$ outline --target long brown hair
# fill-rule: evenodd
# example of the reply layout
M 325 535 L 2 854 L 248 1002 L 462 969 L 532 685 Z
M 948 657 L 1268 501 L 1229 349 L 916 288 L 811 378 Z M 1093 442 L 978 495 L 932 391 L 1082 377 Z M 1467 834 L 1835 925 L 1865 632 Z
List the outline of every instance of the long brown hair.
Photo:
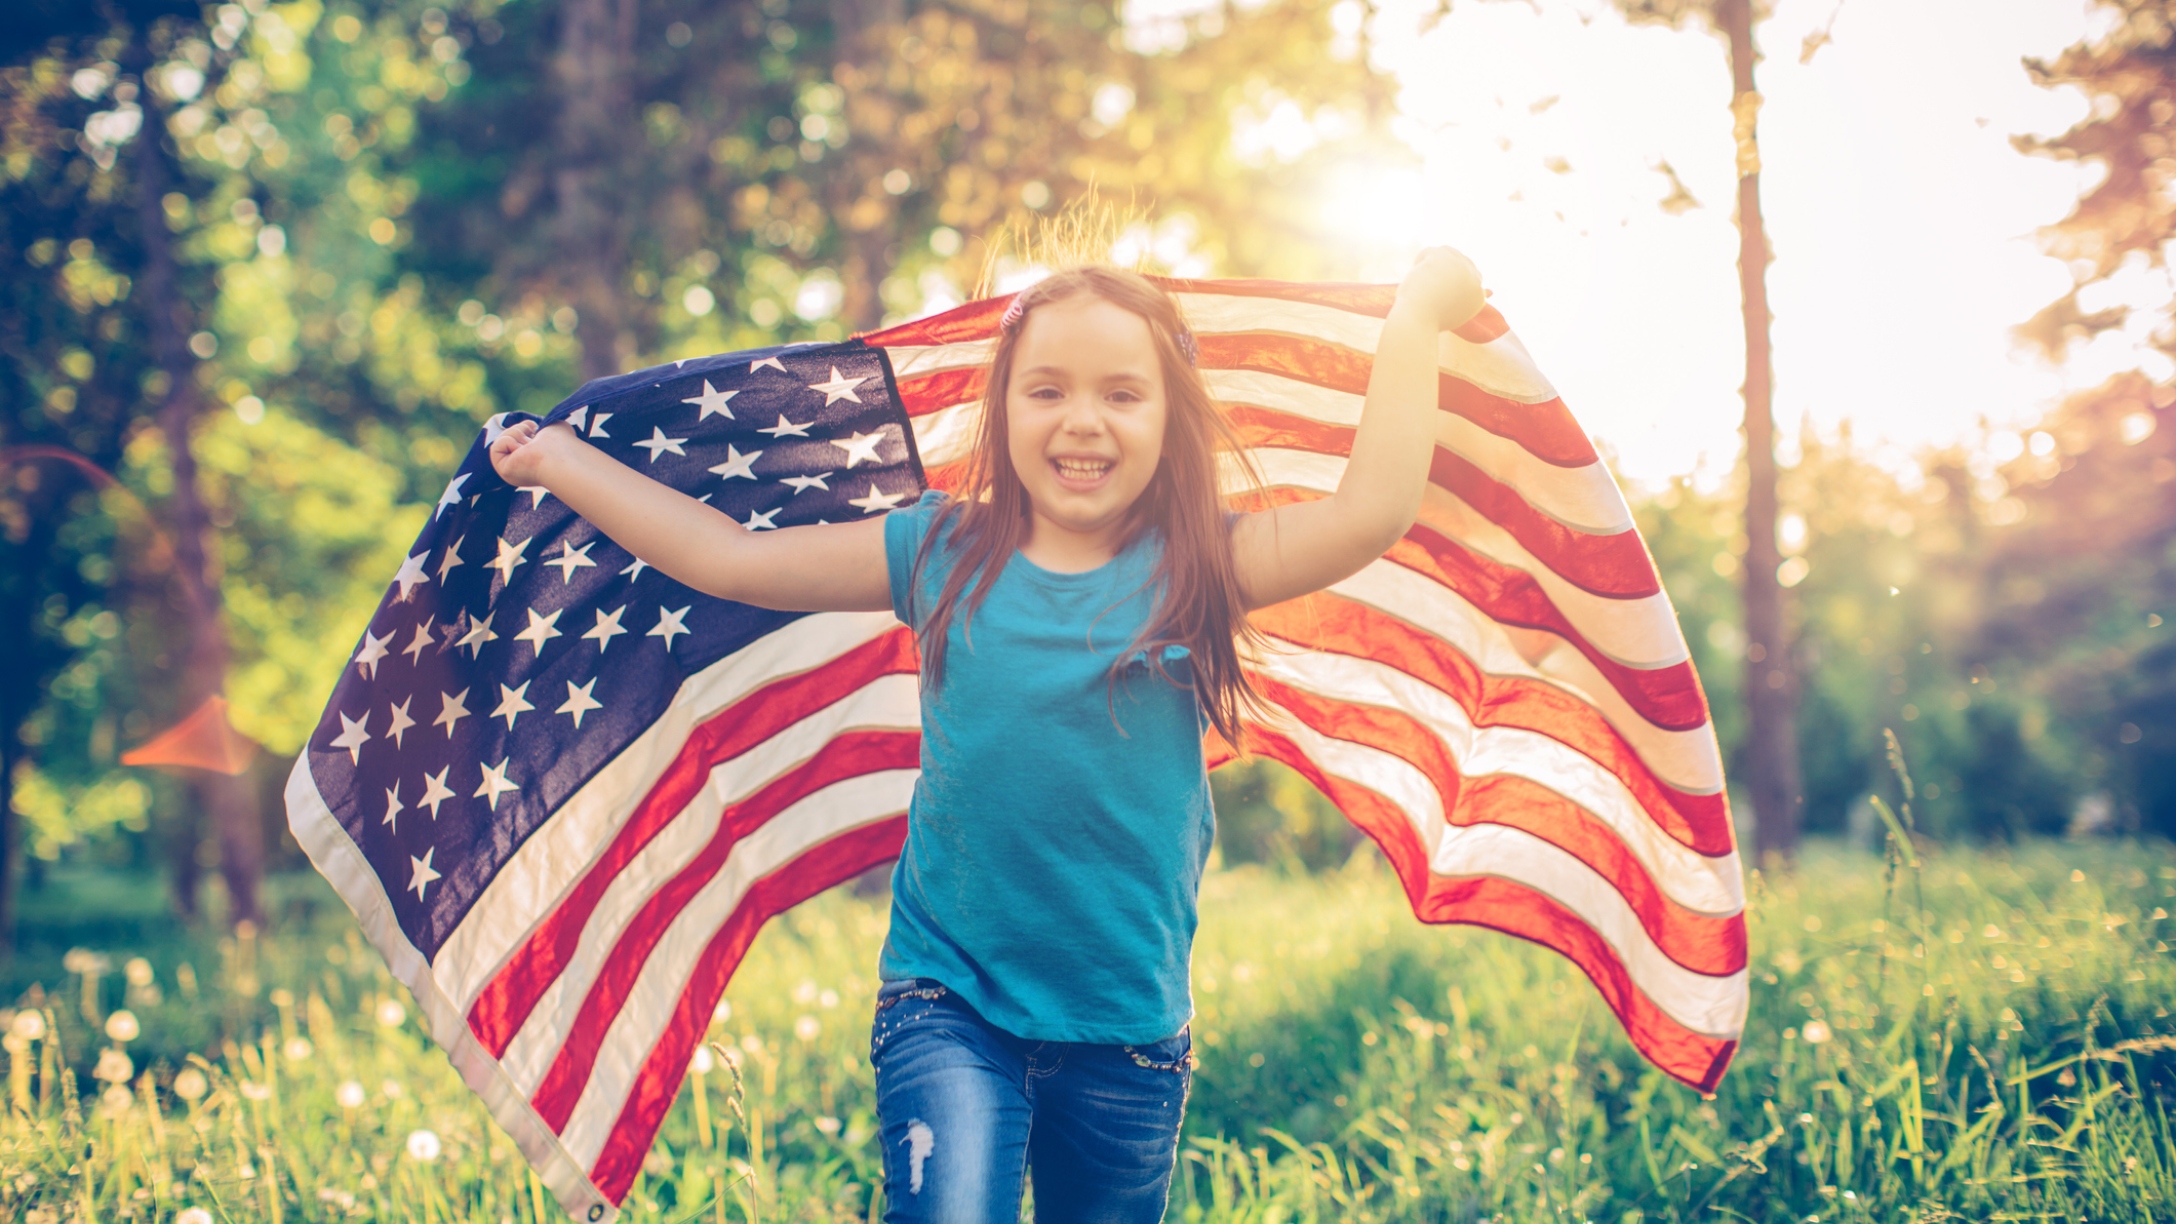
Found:
M 935 604 L 919 631 L 925 684 L 942 685 L 949 624 L 956 613 L 971 630 L 972 618 L 1016 550 L 1027 541 L 1031 525 L 1029 496 L 1010 458 L 1005 398 L 1025 314 L 1050 303 L 1089 293 L 1147 321 L 1165 386 L 1166 424 L 1158 470 L 1130 510 L 1126 543 L 1151 529 L 1162 534 L 1163 550 L 1151 581 L 1158 595 L 1149 622 L 1112 665 L 1113 685 L 1129 659 L 1143 652 L 1158 678 L 1171 682 L 1161 651 L 1172 645 L 1188 650 L 1196 698 L 1213 728 L 1235 746 L 1240 742 L 1242 718 L 1261 709 L 1261 700 L 1241 667 L 1240 644 L 1259 639 L 1248 620 L 1231 544 L 1226 502 L 1218 487 L 1218 453 L 1224 451 L 1251 477 L 1253 465 L 1187 352 L 1192 340 L 1173 298 L 1142 275 L 1095 264 L 1059 272 L 1020 292 L 1014 325 L 1001 329 L 987 374 L 980 424 L 963 483 L 930 525 L 915 563 L 916 584 L 947 521 L 952 522 L 954 561 Z

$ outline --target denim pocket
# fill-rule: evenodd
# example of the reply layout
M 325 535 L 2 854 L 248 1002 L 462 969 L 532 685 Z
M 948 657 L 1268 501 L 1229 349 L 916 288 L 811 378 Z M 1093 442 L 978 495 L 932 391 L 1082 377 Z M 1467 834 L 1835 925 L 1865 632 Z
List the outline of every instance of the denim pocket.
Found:
M 893 979 L 882 983 L 876 997 L 869 1052 L 873 1061 L 889 1036 L 904 1025 L 928 1013 L 952 992 L 932 978 Z
M 1196 1064 L 1191 1047 L 1190 1025 L 1174 1036 L 1150 1043 L 1124 1045 L 1124 1052 L 1140 1068 L 1177 1073 L 1189 1072 Z

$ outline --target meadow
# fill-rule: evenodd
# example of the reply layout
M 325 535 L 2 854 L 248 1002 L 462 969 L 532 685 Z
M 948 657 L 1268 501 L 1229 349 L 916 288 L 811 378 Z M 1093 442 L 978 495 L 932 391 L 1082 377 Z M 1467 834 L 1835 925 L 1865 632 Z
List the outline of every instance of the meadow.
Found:
M 1751 877 L 1752 1011 L 1742 1050 L 1716 1098 L 1704 1100 L 1641 1063 L 1587 982 L 1556 956 L 1486 930 L 1420 927 L 1371 850 L 1316 876 L 1245 866 L 1211 874 L 1195 963 L 1198 1067 L 1169 1219 L 1191 1221 L 1644 1221 L 2139 1220 L 2176 1215 L 2176 1144 L 2163 1103 L 2176 1083 L 2176 978 L 2164 932 L 2176 896 L 2176 854 L 2166 844 L 2093 841 L 1928 852 L 1917 869 L 1858 851 L 1816 845 L 1792 872 Z M 27 950 L 8 971 L 6 1119 L 0 1121 L 0 1218 L 29 1221 L 525 1223 L 564 1219 L 422 1032 L 414 1008 L 314 879 L 288 880 L 275 934 L 200 941 L 160 923 L 109 923 L 110 945 Z M 760 937 L 625 1209 L 634 1222 L 869 1220 L 880 1212 L 867 1034 L 884 901 L 838 889 L 781 918 Z M 124 915 L 133 901 L 116 885 L 91 878 L 49 882 L 57 911 Z

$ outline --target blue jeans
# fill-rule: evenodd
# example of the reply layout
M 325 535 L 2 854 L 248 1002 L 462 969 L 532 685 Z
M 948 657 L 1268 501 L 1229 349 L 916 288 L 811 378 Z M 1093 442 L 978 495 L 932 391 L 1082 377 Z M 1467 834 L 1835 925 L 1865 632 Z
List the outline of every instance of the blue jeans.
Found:
M 917 978 L 885 982 L 878 993 L 871 1045 L 886 1179 L 884 1219 L 891 1224 L 1011 1224 L 1019 1218 L 1024 1182 L 1032 1174 L 1037 1224 L 1155 1224 L 1163 1217 L 1193 1062 L 1188 1032 L 1147 1045 L 1111 1045 L 1023 1040 L 993 1026 L 938 981 Z

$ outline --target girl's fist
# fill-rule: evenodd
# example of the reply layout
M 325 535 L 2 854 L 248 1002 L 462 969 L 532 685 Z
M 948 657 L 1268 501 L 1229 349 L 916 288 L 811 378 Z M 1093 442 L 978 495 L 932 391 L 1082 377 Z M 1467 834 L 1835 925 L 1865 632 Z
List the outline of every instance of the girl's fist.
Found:
M 542 470 L 549 451 L 561 440 L 552 435 L 564 433 L 572 437 L 570 429 L 559 424 L 540 432 L 538 424 L 533 421 L 519 423 L 502 431 L 490 448 L 491 462 L 501 478 L 518 487 L 543 485 Z
M 1481 310 L 1486 296 L 1478 270 L 1469 258 L 1452 247 L 1427 247 L 1417 254 L 1397 293 L 1397 305 L 1415 310 L 1434 323 L 1439 330 L 1451 330 L 1463 325 Z

